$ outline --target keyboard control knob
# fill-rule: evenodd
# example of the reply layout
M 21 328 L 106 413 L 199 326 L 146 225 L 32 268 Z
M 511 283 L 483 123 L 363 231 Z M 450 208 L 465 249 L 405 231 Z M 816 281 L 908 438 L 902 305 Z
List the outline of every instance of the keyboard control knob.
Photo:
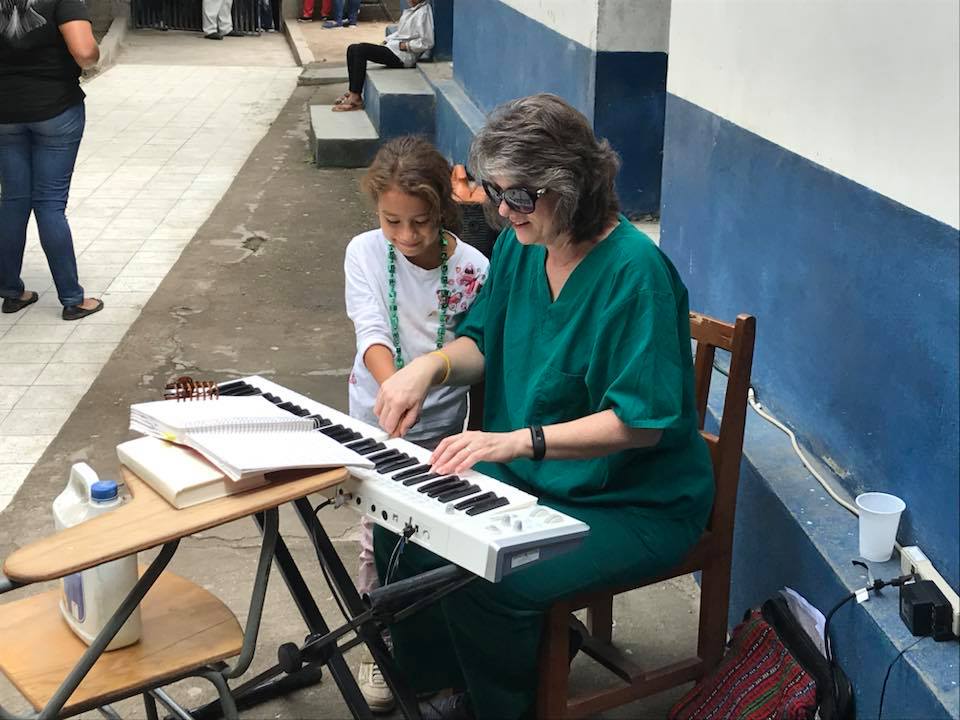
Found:
M 523 525 L 522 520 L 518 519 L 514 521 L 513 526 L 513 530 L 517 532 L 518 532 L 522 531 L 523 527 Z
M 430 538 L 430 534 L 428 530 L 423 530 L 420 534 L 422 538 L 424 541 L 428 541 Z
M 512 518 L 510 514 L 506 514 L 501 518 L 501 521 L 504 525 L 508 526 L 511 524 Z

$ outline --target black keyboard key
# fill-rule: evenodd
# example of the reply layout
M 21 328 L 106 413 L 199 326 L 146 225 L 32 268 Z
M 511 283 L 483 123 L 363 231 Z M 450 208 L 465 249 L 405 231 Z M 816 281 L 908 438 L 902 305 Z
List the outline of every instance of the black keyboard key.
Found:
M 360 439 L 346 443 L 346 447 L 357 452 L 364 449 L 368 449 L 378 442 L 372 438 L 365 438 L 361 437 Z
M 434 488 L 426 492 L 428 497 L 436 497 L 443 493 L 445 493 L 463 489 L 471 484 L 467 481 L 459 480 L 450 485 L 446 485 L 436 488 Z
M 221 384 L 218 389 L 220 395 L 236 396 L 260 394 L 259 390 L 242 380 L 238 380 Z
M 461 482 L 460 477 L 453 475 L 448 475 L 442 477 L 419 488 L 418 487 L 418 492 L 427 493 L 437 488 L 448 489 L 448 486 Z
M 509 500 L 505 497 L 497 497 L 497 498 L 473 505 L 465 513 L 472 516 L 486 512 L 509 504 Z
M 394 475 L 390 478 L 395 481 L 401 481 L 424 473 L 429 471 L 431 466 L 424 464 L 419 464 L 415 466 Z
M 437 473 L 432 472 L 426 474 L 414 476 L 403 481 L 402 484 L 409 487 L 426 481 L 441 477 L 443 477 Z
M 369 447 L 362 449 L 356 450 L 354 451 L 361 455 L 368 456 L 371 454 L 385 449 L 386 446 L 382 442 L 378 442 L 373 445 Z
M 376 469 L 380 474 L 387 475 L 397 470 L 410 467 L 418 462 L 416 458 L 407 456 L 405 458 L 396 460 L 386 464 L 376 467 Z
M 467 487 L 454 490 L 447 490 L 436 496 L 436 500 L 442 503 L 446 503 L 464 497 L 471 495 L 479 491 L 479 486 L 467 483 Z
M 270 393 L 263 393 L 263 397 L 272 403 L 277 404 L 281 403 L 282 399 Z
M 310 411 L 309 410 L 296 405 L 290 410 L 299 417 L 306 417 L 310 415 Z
M 341 443 L 344 443 L 354 441 L 363 437 L 360 433 L 356 431 L 350 431 L 349 434 L 345 435 L 343 439 L 340 440 Z
M 308 419 L 313 419 L 315 428 L 317 429 L 328 426 L 332 424 L 330 420 L 322 417 L 322 416 L 314 414 L 315 415 L 309 415 Z
M 376 464 L 389 459 L 399 457 L 402 453 L 398 450 L 394 448 L 389 448 L 387 450 L 370 455 L 369 458 L 371 460 Z
M 289 401 L 285 401 L 277 404 L 278 408 L 292 413 L 294 407 L 298 407 L 293 403 Z
M 468 508 L 475 504 L 491 499 L 496 498 L 495 493 L 491 492 L 487 492 L 470 498 L 459 503 L 454 506 L 454 510 L 463 510 Z
M 340 443 L 353 440 L 359 437 L 359 433 L 356 433 L 349 428 L 344 427 L 334 432 L 325 433 L 330 437 Z M 324 433 L 324 430 L 320 431 Z

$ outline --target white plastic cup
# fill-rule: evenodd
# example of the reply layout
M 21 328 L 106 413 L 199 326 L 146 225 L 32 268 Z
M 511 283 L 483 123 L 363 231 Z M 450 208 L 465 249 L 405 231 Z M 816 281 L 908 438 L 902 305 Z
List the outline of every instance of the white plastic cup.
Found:
M 903 500 L 894 495 L 878 492 L 869 492 L 858 495 L 855 501 L 859 511 L 859 551 L 862 558 L 875 562 L 882 562 L 891 559 L 901 515 L 906 506 Z

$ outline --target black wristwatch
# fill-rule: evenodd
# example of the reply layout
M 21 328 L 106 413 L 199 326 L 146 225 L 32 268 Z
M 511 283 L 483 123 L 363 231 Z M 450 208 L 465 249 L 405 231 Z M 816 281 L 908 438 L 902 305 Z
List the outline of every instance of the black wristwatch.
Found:
M 545 437 L 542 425 L 535 424 L 529 427 L 531 434 L 533 451 L 532 460 L 539 461 L 545 457 L 546 450 Z

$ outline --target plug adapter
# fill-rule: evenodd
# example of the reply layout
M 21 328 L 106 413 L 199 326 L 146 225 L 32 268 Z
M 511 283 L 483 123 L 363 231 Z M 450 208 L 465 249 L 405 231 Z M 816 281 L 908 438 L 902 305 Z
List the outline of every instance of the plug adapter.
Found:
M 933 581 L 924 580 L 905 584 L 900 587 L 900 617 L 914 636 L 932 636 L 936 642 L 953 639 L 952 626 L 952 607 L 946 598 Z
M 952 631 L 955 636 L 960 636 L 960 598 L 956 590 L 952 588 L 940 574 L 918 546 L 906 546 L 901 549 L 901 571 L 903 575 L 916 574 L 920 579 L 933 581 L 952 607 Z

